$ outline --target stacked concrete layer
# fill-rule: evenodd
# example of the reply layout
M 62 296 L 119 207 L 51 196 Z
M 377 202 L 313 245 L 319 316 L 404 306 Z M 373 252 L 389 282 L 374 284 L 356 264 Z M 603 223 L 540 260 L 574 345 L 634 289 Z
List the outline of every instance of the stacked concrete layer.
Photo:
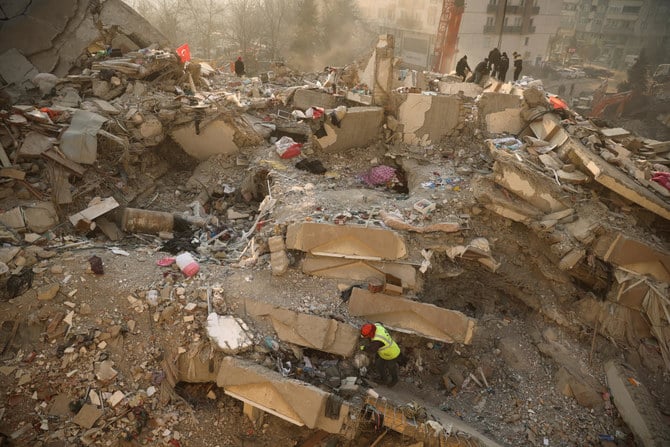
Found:
M 416 269 L 411 265 L 388 262 L 379 262 L 356 259 L 339 258 L 322 256 L 316 256 L 307 254 L 302 263 L 302 271 L 307 274 L 315 276 L 320 276 L 330 278 L 347 279 L 357 281 L 365 281 L 373 278 L 384 281 L 388 273 L 400 279 L 403 287 L 413 289 L 418 286 Z
M 340 433 L 349 415 L 349 406 L 343 403 L 340 408 L 339 417 L 332 419 L 325 415 L 326 404 L 330 394 L 320 389 L 297 380 L 286 378 L 279 374 L 253 362 L 227 356 L 222 362 L 216 380 L 217 385 L 224 388 L 225 393 L 257 408 L 277 416 L 299 426 L 306 426 L 312 429 L 320 429 L 330 433 Z
M 443 96 L 416 94 L 410 93 L 404 99 L 398 98 L 397 118 L 402 127 L 403 142 L 410 144 L 430 145 L 437 142 L 458 128 L 461 123 L 460 119 L 462 100 L 457 96 Z
M 457 342 L 467 344 L 471 343 L 475 328 L 476 320 L 468 317 L 460 312 L 441 308 L 434 305 L 409 300 L 380 293 L 374 293 L 358 288 L 354 288 L 349 301 L 349 311 L 350 315 L 364 318 L 370 321 L 379 321 L 389 328 L 403 332 L 413 333 L 428 338 L 449 343 Z
M 393 260 L 405 257 L 407 253 L 407 248 L 403 238 L 397 232 L 381 229 L 360 227 L 356 226 L 315 223 L 296 223 L 288 226 L 286 236 L 286 248 L 303 251 L 318 255 L 379 261 L 384 259 Z
M 339 124 L 339 127 L 333 124 L 328 120 L 324 125 L 325 130 L 327 135 L 317 139 L 318 144 L 321 149 L 331 152 L 341 151 L 353 148 L 362 148 L 374 141 L 379 137 L 384 114 L 382 107 L 353 107 L 348 109 L 346 114 Z
M 36 67 L 42 72 L 50 72 L 60 77 L 66 75 L 79 57 L 92 44 L 101 39 L 101 28 L 114 29 L 110 43 L 115 48 L 120 48 L 124 52 L 146 47 L 154 43 L 164 46 L 168 45 L 168 39 L 131 8 L 120 0 L 107 0 L 103 2 L 96 2 L 89 0 L 60 0 L 56 9 L 52 1 L 46 0 L 17 0 L 6 12 L 11 18 L 0 28 L 0 54 L 11 48 L 16 48 Z
M 614 402 L 622 418 L 634 434 L 639 445 L 646 447 L 660 447 L 670 445 L 670 429 L 660 412 L 655 408 L 654 400 L 644 385 L 635 380 L 635 375 L 633 371 L 629 371 L 614 361 L 610 361 L 605 364 L 607 380 Z
M 346 357 L 352 354 L 359 338 L 358 329 L 352 326 L 333 319 L 325 318 L 298 312 L 249 299 L 245 299 L 245 311 L 251 316 L 257 318 L 266 318 L 270 320 L 278 336 L 282 341 Z
M 319 90 L 308 89 L 300 88 L 295 91 L 293 99 L 293 104 L 295 108 L 305 111 L 311 107 L 318 107 L 326 109 L 332 109 L 339 105 L 337 97 L 329 93 Z

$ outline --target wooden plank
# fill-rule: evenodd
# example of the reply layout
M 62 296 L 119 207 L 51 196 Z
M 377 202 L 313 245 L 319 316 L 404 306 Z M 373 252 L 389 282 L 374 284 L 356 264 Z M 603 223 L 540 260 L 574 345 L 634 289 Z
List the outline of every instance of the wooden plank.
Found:
M 12 166 L 12 165 L 3 146 L 0 141 L 0 163 L 1 161 L 3 167 L 8 167 Z
M 18 169 L 6 167 L 2 168 L 0 168 L 0 177 L 10 178 L 18 180 L 24 180 L 26 175 L 26 173 L 25 172 Z
M 69 219 L 72 225 L 76 226 L 79 221 L 82 220 L 91 221 L 104 214 L 118 207 L 119 207 L 119 203 L 113 197 L 109 197 L 94 205 L 93 205 L 88 208 L 81 211 L 70 216 Z
M 78 176 L 82 177 L 86 170 L 86 168 L 80 164 L 70 160 L 59 154 L 56 150 L 52 148 L 42 153 L 42 156 L 47 159 L 55 162 L 62 166 L 69 171 Z

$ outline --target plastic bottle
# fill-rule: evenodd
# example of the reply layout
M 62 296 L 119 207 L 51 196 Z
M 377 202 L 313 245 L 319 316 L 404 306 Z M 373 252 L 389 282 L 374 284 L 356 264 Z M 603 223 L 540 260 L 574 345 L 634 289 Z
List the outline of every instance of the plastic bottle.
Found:
M 199 265 L 190 253 L 185 252 L 176 256 L 176 264 L 180 269 L 187 277 L 191 277 L 199 272 Z

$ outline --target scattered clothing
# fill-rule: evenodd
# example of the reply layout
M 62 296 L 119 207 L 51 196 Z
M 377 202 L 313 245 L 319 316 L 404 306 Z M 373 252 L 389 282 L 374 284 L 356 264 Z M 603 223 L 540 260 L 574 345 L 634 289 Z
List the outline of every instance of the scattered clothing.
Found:
M 359 178 L 369 186 L 376 186 L 385 185 L 391 182 L 396 176 L 396 169 L 389 166 L 383 165 L 379 165 L 371 168 Z
M 306 158 L 296 163 L 295 167 L 301 170 L 307 171 L 313 174 L 325 174 L 327 171 L 320 160 L 312 158 Z

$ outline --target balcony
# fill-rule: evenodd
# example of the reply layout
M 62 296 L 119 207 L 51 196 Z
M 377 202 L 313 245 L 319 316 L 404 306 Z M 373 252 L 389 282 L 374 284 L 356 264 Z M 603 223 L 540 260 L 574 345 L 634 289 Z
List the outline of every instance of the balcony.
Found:
M 538 6 L 534 6 L 530 8 L 530 15 L 538 15 L 540 12 L 540 7 Z
M 522 26 L 506 26 L 502 29 L 504 34 L 522 34 Z M 485 25 L 484 28 L 484 34 L 495 34 L 499 33 L 500 29 L 500 25 Z M 530 27 L 534 30 L 531 32 L 534 32 L 535 27 Z
M 494 14 L 497 13 L 499 5 L 495 4 L 488 4 L 487 6 L 487 10 L 486 12 L 490 14 Z

